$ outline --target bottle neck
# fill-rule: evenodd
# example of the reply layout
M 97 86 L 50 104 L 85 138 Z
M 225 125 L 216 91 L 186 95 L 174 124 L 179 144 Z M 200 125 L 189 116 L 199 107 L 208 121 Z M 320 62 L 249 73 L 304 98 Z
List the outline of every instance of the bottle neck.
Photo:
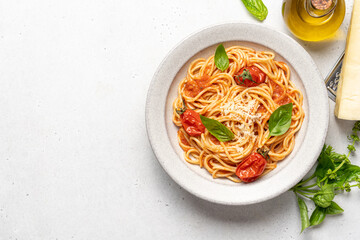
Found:
M 337 5 L 338 0 L 305 0 L 304 2 L 307 13 L 311 16 L 316 18 L 320 18 L 328 15 L 332 13 L 335 9 Z

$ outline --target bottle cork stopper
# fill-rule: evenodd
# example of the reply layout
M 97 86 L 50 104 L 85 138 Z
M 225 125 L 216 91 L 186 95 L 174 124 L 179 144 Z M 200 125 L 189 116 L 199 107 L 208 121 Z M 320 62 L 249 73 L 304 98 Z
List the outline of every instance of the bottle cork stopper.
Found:
M 312 6 L 316 9 L 320 10 L 324 10 L 329 9 L 332 4 L 332 0 L 311 0 Z

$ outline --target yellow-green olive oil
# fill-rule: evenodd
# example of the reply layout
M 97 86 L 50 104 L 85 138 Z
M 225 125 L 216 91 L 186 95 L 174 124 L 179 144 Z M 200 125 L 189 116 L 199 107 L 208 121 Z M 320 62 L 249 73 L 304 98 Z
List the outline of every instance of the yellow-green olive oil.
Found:
M 290 31 L 298 38 L 307 41 L 320 41 L 330 37 L 335 33 L 342 23 L 345 15 L 345 4 L 344 0 L 333 0 L 333 6 L 331 9 L 323 10 L 316 9 L 311 3 L 311 0 L 284 0 L 282 7 L 282 12 L 284 20 Z

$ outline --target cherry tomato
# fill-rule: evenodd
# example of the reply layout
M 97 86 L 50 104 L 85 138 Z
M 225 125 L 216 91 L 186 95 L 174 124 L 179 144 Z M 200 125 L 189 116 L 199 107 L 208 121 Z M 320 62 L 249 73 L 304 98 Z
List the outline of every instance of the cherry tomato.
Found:
M 244 182 L 252 182 L 256 180 L 264 171 L 267 163 L 264 157 L 260 154 L 256 152 L 255 152 L 250 155 L 243 161 L 239 164 L 236 170 L 236 175 Z
M 265 82 L 266 77 L 265 73 L 261 71 L 258 67 L 254 66 L 249 66 L 251 67 L 245 67 L 241 69 L 240 70 L 237 74 L 235 74 L 234 78 L 237 84 L 240 85 L 248 87 L 253 87 Z M 252 80 L 249 79 L 245 77 L 244 81 L 243 78 L 243 77 L 239 75 L 243 75 L 244 71 L 245 70 L 246 70 L 250 73 Z
M 202 124 L 199 113 L 195 112 L 194 110 L 188 109 L 180 116 L 180 118 L 181 122 L 186 132 L 191 136 L 199 136 L 203 133 L 205 132 L 205 126 Z

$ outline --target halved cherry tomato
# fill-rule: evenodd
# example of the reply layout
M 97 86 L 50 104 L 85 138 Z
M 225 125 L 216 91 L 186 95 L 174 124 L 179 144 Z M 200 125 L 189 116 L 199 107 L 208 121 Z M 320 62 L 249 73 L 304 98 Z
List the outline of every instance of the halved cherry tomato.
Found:
M 180 119 L 183 126 L 186 132 L 191 136 L 198 136 L 205 132 L 205 127 L 202 123 L 199 113 L 195 112 L 194 110 L 188 109 L 184 112 L 184 113 L 180 115 Z
M 267 163 L 264 157 L 260 154 L 256 152 L 255 152 L 250 155 L 243 161 L 239 164 L 236 170 L 236 175 L 244 182 L 252 182 L 256 180 L 264 171 Z
M 249 67 L 245 67 L 241 69 L 240 70 L 237 74 L 235 74 L 234 78 L 237 84 L 240 85 L 248 87 L 253 87 L 265 82 L 266 76 L 266 74 L 259 69 L 259 68 L 255 66 L 251 66 Z M 245 70 L 249 72 L 251 76 L 251 79 L 246 78 L 246 76 L 244 80 L 243 77 L 240 75 L 243 75 L 244 71 Z

